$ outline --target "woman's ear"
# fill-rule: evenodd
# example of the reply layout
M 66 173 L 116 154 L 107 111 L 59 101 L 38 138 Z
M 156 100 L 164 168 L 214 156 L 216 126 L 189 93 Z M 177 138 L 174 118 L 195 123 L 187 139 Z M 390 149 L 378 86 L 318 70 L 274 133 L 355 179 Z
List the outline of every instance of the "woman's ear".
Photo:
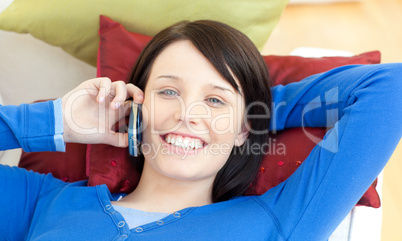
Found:
M 235 140 L 235 141 L 234 145 L 237 146 L 242 146 L 247 139 L 249 135 L 249 131 L 250 123 L 247 124 L 249 125 L 243 125 L 241 132 L 240 132 Z

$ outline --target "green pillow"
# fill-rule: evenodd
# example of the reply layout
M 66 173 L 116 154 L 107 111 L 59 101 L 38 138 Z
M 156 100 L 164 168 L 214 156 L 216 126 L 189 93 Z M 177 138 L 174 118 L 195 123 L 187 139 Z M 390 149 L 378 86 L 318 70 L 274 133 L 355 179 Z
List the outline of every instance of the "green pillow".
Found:
M 5 11 L 0 14 L 0 29 L 22 33 L 28 33 L 52 45 L 59 46 L 72 55 L 92 65 L 96 65 L 97 52 L 99 41 L 98 33 L 99 25 L 99 15 L 105 15 L 123 24 L 127 30 L 152 36 L 162 29 L 181 20 L 212 19 L 226 23 L 242 31 L 261 49 L 267 40 L 271 32 L 278 21 L 288 1 L 287 0 L 153 0 L 49 0 L 15 0 Z

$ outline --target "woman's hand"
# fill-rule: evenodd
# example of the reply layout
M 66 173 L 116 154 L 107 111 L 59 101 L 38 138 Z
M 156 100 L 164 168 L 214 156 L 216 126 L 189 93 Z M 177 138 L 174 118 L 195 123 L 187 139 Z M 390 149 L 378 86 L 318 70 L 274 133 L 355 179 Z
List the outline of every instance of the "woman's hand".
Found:
M 111 82 L 110 78 L 97 78 L 85 81 L 77 87 L 62 97 L 62 104 L 64 132 L 63 137 L 65 142 L 69 142 L 93 144 L 98 143 L 108 144 L 119 147 L 128 147 L 128 134 L 115 132 L 113 127 L 121 120 L 124 121 L 125 117 L 129 115 L 130 105 L 129 101 L 125 101 L 132 96 L 135 103 L 143 103 L 143 92 L 137 87 L 131 84 L 126 84 L 122 81 Z

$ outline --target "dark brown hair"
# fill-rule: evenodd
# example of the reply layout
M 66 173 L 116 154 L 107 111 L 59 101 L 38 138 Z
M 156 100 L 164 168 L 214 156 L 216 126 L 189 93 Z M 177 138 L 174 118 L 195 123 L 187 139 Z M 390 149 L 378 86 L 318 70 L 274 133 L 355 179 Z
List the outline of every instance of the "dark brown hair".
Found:
M 259 168 L 263 154 L 262 146 L 267 141 L 271 100 L 270 81 L 267 68 L 261 55 L 255 46 L 248 37 L 239 31 L 225 24 L 209 20 L 201 20 L 192 22 L 186 21 L 180 22 L 159 32 L 143 50 L 131 74 L 129 81 L 144 91 L 146 86 L 154 60 L 166 47 L 175 42 L 183 40 L 188 40 L 207 58 L 216 69 L 238 92 L 242 92 L 246 105 L 247 115 L 254 116 L 259 115 L 259 118 L 247 118 L 246 122 L 250 124 L 251 130 L 247 140 L 241 147 L 234 147 L 228 161 L 217 174 L 213 185 L 212 196 L 213 202 L 225 201 L 235 196 L 243 195 L 255 177 Z M 257 146 L 261 152 L 254 154 L 250 153 L 249 146 Z M 236 83 L 235 78 L 239 81 L 240 87 Z M 138 168 L 142 169 L 143 161 Z

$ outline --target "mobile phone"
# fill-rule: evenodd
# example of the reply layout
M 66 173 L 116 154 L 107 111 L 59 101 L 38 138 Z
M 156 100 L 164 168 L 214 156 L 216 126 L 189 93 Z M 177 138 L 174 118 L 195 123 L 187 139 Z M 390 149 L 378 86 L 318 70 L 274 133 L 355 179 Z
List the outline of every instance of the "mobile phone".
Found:
M 132 102 L 129 120 L 128 137 L 129 149 L 129 153 L 130 155 L 135 157 L 139 156 L 141 143 L 142 139 L 142 104 L 139 104 Z

